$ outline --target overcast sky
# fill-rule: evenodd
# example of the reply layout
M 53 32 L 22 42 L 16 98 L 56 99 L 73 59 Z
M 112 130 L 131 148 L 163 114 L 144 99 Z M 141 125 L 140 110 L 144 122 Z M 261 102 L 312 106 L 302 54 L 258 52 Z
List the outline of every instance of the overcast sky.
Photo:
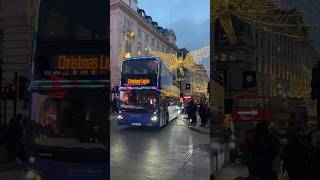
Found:
M 176 32 L 177 42 L 177 46 L 180 48 L 186 47 L 190 51 L 200 48 L 204 46 L 209 45 L 210 41 L 210 1 L 208 0 L 148 0 L 138 0 L 138 7 L 144 9 L 147 15 L 151 16 L 154 21 L 158 22 L 158 25 L 170 29 L 171 27 L 171 18 L 172 20 L 172 29 Z

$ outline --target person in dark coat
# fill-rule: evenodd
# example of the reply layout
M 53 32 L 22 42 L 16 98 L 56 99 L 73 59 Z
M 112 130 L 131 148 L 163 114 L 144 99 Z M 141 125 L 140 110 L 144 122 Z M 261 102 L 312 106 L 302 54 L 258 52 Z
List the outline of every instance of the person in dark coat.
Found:
M 310 159 L 308 166 L 309 171 L 308 172 L 308 180 L 319 180 L 320 178 L 320 138 L 320 133 L 316 132 L 312 135 L 312 148 L 311 152 Z
M 197 106 L 192 99 L 189 104 L 188 111 L 189 115 L 191 119 L 191 124 L 195 125 L 197 120 L 196 115 L 197 110 Z
M 309 151 L 307 147 L 301 140 L 299 136 L 295 132 L 291 131 L 289 131 L 287 136 L 288 142 L 284 151 L 282 155 L 284 166 L 284 167 L 288 173 L 290 180 L 303 180 L 306 178 L 307 172 L 307 168 L 309 156 Z
M 280 142 L 277 138 L 277 137 L 270 133 L 268 127 L 268 123 L 264 120 L 257 125 L 255 134 L 252 148 L 253 152 L 253 163 L 255 168 L 256 174 L 259 180 L 278 180 L 277 173 L 273 171 L 272 167 L 273 161 L 280 152 Z
M 207 114 L 207 108 L 205 104 L 203 103 L 201 103 L 200 106 L 199 110 L 198 110 L 200 118 L 201 118 L 201 125 L 199 126 L 205 127 L 207 122 L 207 117 L 208 119 Z
M 17 118 L 12 118 L 9 123 L 8 136 L 9 144 L 7 149 L 11 159 L 14 161 L 17 156 L 17 149 L 18 149 L 20 145 L 20 141 L 22 136 L 22 132 L 21 125 Z
M 253 158 L 253 148 L 254 138 L 256 130 L 256 122 L 252 123 L 250 128 L 245 132 L 245 136 L 244 157 L 244 161 L 247 166 L 249 174 L 248 180 L 256 180 L 257 178 L 257 173 L 255 169 L 255 166 Z

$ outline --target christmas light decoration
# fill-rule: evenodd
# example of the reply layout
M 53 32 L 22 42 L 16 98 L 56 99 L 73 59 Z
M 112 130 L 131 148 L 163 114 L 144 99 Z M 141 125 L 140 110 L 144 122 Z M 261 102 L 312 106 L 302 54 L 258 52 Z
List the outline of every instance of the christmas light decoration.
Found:
M 182 75 L 183 73 L 184 75 L 184 69 L 186 69 L 192 72 L 196 72 L 205 74 L 205 72 L 203 72 L 203 69 L 201 69 L 192 54 L 188 53 L 184 59 L 182 57 L 178 57 L 174 54 L 169 54 L 153 50 L 152 48 L 148 47 L 148 52 L 153 56 L 158 57 L 163 60 L 164 64 L 165 63 L 171 72 L 175 71 L 178 69 Z M 197 51 L 193 52 L 196 53 L 196 52 Z
M 307 27 L 316 27 L 320 25 L 316 24 L 309 24 L 305 23 L 302 13 L 298 11 L 294 8 L 287 8 L 281 5 L 278 1 L 270 0 L 216 0 L 214 5 L 211 6 L 211 14 L 215 13 L 215 18 L 219 19 L 220 23 L 229 39 L 231 44 L 237 44 L 237 38 L 232 23 L 232 16 L 235 16 L 241 20 L 251 25 L 258 30 L 270 32 L 302 40 L 304 39 L 305 35 L 304 29 Z M 319 2 L 320 1 L 316 1 L 312 3 Z

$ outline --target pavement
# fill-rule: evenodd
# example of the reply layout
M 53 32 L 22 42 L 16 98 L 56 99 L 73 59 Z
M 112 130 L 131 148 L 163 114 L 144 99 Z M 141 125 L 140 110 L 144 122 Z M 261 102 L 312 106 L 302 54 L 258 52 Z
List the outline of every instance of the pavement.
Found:
M 248 172 L 247 167 L 240 163 L 241 162 L 231 163 L 227 162 L 224 166 L 217 174 L 214 180 L 238 180 L 245 179 L 247 176 L 248 178 Z M 278 180 L 289 180 L 288 176 L 286 174 L 280 173 L 282 174 L 278 174 Z
M 210 179 L 210 140 L 209 135 L 203 134 L 190 129 L 183 119 L 183 116 L 180 117 L 172 121 L 164 127 L 159 129 L 154 129 L 138 127 L 132 127 L 118 126 L 114 117 L 111 118 L 110 139 L 111 144 L 110 145 L 111 179 L 123 180 L 127 179 L 134 180 L 139 180 L 143 179 L 150 180 L 169 180 L 173 179 L 182 180 L 206 180 Z
M 26 167 L 21 164 L 15 161 L 10 160 L 6 151 L 6 146 L 4 145 L 0 145 L 0 179 L 3 180 L 26 180 Z
M 186 125 L 188 125 L 189 128 L 193 130 L 201 133 L 210 135 L 210 129 L 209 124 L 211 123 L 207 122 L 207 126 L 205 127 L 200 126 L 201 124 L 200 118 L 201 117 L 197 116 L 197 121 L 196 126 L 190 126 L 190 122 L 189 119 L 188 119 L 186 114 L 181 114 L 180 116 L 182 117 L 183 121 Z

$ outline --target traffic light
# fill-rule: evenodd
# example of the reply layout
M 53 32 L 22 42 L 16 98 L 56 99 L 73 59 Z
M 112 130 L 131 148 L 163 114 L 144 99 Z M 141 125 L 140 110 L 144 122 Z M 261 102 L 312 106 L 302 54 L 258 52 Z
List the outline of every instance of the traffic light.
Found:
M 17 95 L 17 88 L 15 84 L 9 83 L 8 85 L 7 96 L 7 100 L 12 100 L 16 99 Z
M 26 96 L 27 98 L 28 86 L 28 79 L 24 77 L 20 76 L 19 75 L 18 84 L 19 82 L 18 87 L 18 96 L 19 100 L 25 100 Z
M 243 78 L 242 88 L 245 89 L 253 87 L 256 87 L 256 72 L 254 71 L 244 71 L 242 72 Z
M 186 89 L 190 89 L 190 84 L 186 84 Z

